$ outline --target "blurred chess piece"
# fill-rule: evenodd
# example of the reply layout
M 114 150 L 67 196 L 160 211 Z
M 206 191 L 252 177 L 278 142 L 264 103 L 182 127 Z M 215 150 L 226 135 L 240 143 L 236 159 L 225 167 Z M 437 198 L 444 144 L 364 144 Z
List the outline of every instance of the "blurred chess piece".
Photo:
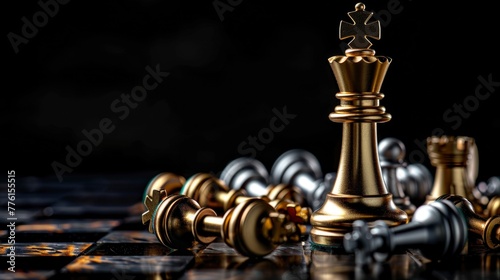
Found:
M 500 247 L 500 216 L 492 216 L 486 219 L 480 216 L 474 212 L 474 208 L 471 203 L 467 199 L 463 197 L 458 195 L 447 194 L 437 198 L 436 200 L 448 200 L 454 203 L 454 205 L 458 208 L 465 218 L 467 222 L 469 234 L 469 240 L 473 237 L 477 238 L 484 244 L 486 248 L 491 249 L 496 249 Z
M 244 190 L 249 196 L 256 197 L 267 197 L 271 200 L 282 199 L 287 199 L 295 202 L 300 205 L 307 206 L 304 193 L 296 186 L 281 183 L 277 184 L 271 184 L 269 181 L 269 174 L 263 163 L 253 158 L 241 157 L 235 159 L 228 163 L 221 173 L 219 178 L 223 181 L 225 185 L 232 189 L 239 190 Z
M 476 199 L 485 208 L 485 214 L 488 216 L 490 211 L 487 207 L 491 208 L 490 204 L 491 200 L 500 195 L 500 176 L 494 176 L 489 178 L 486 182 L 479 182 L 475 188 L 473 188 L 473 194 Z M 491 205 L 495 205 L 494 201 Z
M 447 194 L 453 194 L 461 196 L 470 201 L 474 208 L 474 211 L 482 216 L 483 208 L 480 202 L 474 197 L 473 192 L 474 184 L 471 180 L 471 177 L 467 169 L 467 165 L 470 161 L 470 150 L 474 148 L 475 142 L 473 138 L 465 136 L 444 136 L 432 136 L 427 138 L 427 148 L 430 161 L 432 165 L 436 167 L 434 183 L 430 194 L 427 196 L 426 203 L 430 203 L 440 196 Z
M 224 213 L 249 199 L 255 198 L 246 194 L 245 190 L 241 189 L 235 190 L 226 186 L 222 180 L 211 174 L 205 173 L 196 173 L 187 179 L 180 192 L 180 194 L 191 198 L 198 202 L 201 207 L 207 207 L 212 209 L 221 217 Z M 304 207 L 284 197 L 279 198 L 272 200 L 266 196 L 262 196 L 261 199 L 267 202 L 280 213 L 287 215 L 289 220 L 293 221 L 301 225 L 309 224 L 309 221 L 312 211 L 309 207 Z M 305 236 L 306 229 L 304 225 L 303 230 Z
M 459 255 L 466 247 L 468 235 L 468 229 L 466 220 L 451 201 L 445 200 L 439 200 L 417 208 L 410 222 L 405 224 L 390 228 L 382 221 L 376 221 L 370 229 L 368 223 L 362 220 L 355 221 L 353 225 L 353 231 L 344 235 L 344 247 L 347 252 L 355 254 L 355 261 L 357 265 L 367 265 L 374 261 L 377 262 L 383 262 L 389 259 L 394 253 L 412 249 L 419 250 L 422 256 L 433 261 L 445 260 L 448 258 Z
M 187 249 L 192 247 L 196 244 L 208 244 L 220 237 L 228 245 L 244 256 L 253 257 L 262 257 L 268 255 L 280 245 L 286 242 L 300 240 L 300 231 L 295 223 L 287 219 L 286 215 L 279 213 L 266 201 L 259 198 L 251 198 L 228 210 L 222 217 L 218 216 L 214 210 L 206 207 L 201 207 L 195 200 L 184 195 L 174 194 L 169 196 L 148 208 L 153 214 L 151 221 L 153 232 L 162 244 L 173 249 Z M 158 190 L 153 190 L 153 196 L 158 196 Z
M 400 183 L 405 194 L 409 197 L 411 202 L 417 207 L 424 203 L 432 188 L 433 184 L 433 177 L 431 173 L 427 167 L 422 164 L 418 163 L 410 163 L 402 167 L 397 169 L 397 178 Z
M 409 197 L 405 193 L 402 185 L 397 175 L 397 170 L 399 169 L 406 168 L 404 160 L 406 153 L 406 149 L 403 143 L 398 139 L 390 137 L 381 140 L 378 146 L 381 168 L 383 177 L 389 191 L 393 196 L 393 200 L 397 207 L 405 211 L 410 219 L 417 207 L 411 202 Z
M 312 243 L 321 246 L 330 246 L 342 248 L 344 234 L 351 231 L 353 222 L 360 219 L 368 221 L 382 220 L 391 227 L 407 223 L 409 219 L 407 214 L 396 206 L 393 200 L 393 195 L 389 192 L 383 179 L 378 155 L 377 132 L 377 123 L 387 122 L 392 118 L 379 103 L 385 96 L 380 91 L 384 79 L 392 59 L 384 56 L 375 56 L 375 51 L 370 49 L 371 43 L 368 38 L 380 39 L 380 21 L 369 21 L 374 13 L 366 11 L 364 3 L 357 3 L 354 11 L 348 13 L 349 17 L 353 20 L 353 24 L 341 20 L 339 32 L 340 39 L 353 38 L 348 44 L 350 48 L 345 50 L 345 56 L 341 55 L 330 57 L 329 61 L 340 91 L 335 95 L 341 102 L 328 117 L 334 122 L 342 123 L 342 143 L 338 168 L 335 181 L 332 190 L 328 193 L 322 206 L 313 212 L 311 219 L 312 228 L 310 234 Z
M 500 215 L 500 195 L 498 196 L 496 196 L 492 197 L 487 205 L 487 207 L 485 211 L 485 216 L 489 217 L 490 216 Z
M 280 184 L 284 184 L 296 186 L 301 189 L 302 193 L 304 194 L 308 205 L 314 210 L 318 209 L 324 201 L 325 196 L 331 189 L 335 174 L 334 172 L 328 173 L 323 179 L 323 176 L 320 164 L 317 158 L 311 153 L 305 150 L 297 149 L 292 149 L 279 156 L 272 166 L 270 174 L 270 182 L 275 185 Z

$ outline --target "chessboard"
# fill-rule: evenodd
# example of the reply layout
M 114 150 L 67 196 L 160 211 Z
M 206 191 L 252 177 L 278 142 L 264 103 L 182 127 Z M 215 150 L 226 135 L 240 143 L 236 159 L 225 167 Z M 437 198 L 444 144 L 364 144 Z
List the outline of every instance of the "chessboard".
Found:
M 8 204 L 8 195 L 2 197 L 2 219 L 5 225 L 1 232 L 1 252 L 0 257 L 2 268 L 0 279 L 215 279 L 399 279 L 497 279 L 500 275 L 500 253 L 486 251 L 480 246 L 469 244 L 468 252 L 448 260 L 432 262 L 411 250 L 396 253 L 370 270 L 363 269 L 355 264 L 353 254 L 340 254 L 312 249 L 307 237 L 300 241 L 281 244 L 271 254 L 257 258 L 250 258 L 242 255 L 219 239 L 205 245 L 197 245 L 187 249 L 171 249 L 160 243 L 141 221 L 144 206 L 141 200 L 146 186 L 154 174 L 115 174 L 111 175 L 92 175 L 69 178 L 61 183 L 54 179 L 17 176 L 15 186 L 15 204 Z M 7 193 L 8 184 L 2 184 L 2 192 Z

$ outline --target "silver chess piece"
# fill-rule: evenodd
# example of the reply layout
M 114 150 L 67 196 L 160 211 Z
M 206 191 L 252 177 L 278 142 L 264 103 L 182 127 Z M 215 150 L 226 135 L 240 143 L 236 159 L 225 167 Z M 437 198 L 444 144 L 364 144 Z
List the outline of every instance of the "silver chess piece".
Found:
M 424 203 L 433 186 L 433 176 L 429 170 L 426 166 L 420 163 L 410 163 L 402 167 L 397 169 L 397 177 L 406 195 L 410 197 L 410 201 L 418 207 Z
M 380 163 L 383 178 L 386 184 L 388 190 L 393 196 L 393 200 L 397 207 L 401 209 L 407 213 L 410 219 L 417 207 L 410 201 L 410 197 L 406 195 L 399 179 L 397 176 L 397 170 L 405 167 L 404 159 L 406 154 L 406 148 L 401 140 L 391 137 L 381 139 L 378 146 Z
M 479 202 L 483 207 L 486 207 L 490 202 L 493 198 L 500 195 L 500 176 L 492 176 L 486 181 L 482 181 L 477 184 L 473 189 L 472 192 L 474 196 Z
M 305 196 L 301 190 L 301 189 L 296 186 L 282 183 L 275 184 L 269 183 L 269 174 L 263 163 L 253 158 L 245 157 L 241 157 L 235 159 L 228 163 L 221 173 L 219 179 L 223 181 L 225 185 L 234 190 L 244 190 L 248 196 L 255 197 L 266 197 L 271 200 L 288 199 L 302 206 L 306 206 Z
M 444 260 L 459 255 L 464 249 L 467 243 L 468 237 L 468 227 L 467 222 L 463 216 L 451 201 L 445 200 L 439 200 L 418 207 L 409 223 L 389 228 L 386 223 L 380 220 L 374 222 L 374 226 L 369 228 L 368 223 L 363 220 L 356 220 L 353 224 L 353 231 L 344 235 L 344 247 L 347 253 L 355 253 L 355 261 L 357 265 L 368 265 L 373 262 L 383 262 L 389 259 L 395 252 L 399 252 L 410 249 L 420 250 L 421 255 L 432 261 Z
M 314 210 L 318 209 L 322 204 L 326 196 L 330 191 L 335 179 L 335 172 L 327 173 L 323 178 L 323 175 L 319 161 L 313 154 L 305 150 L 299 149 L 292 149 L 279 156 L 272 166 L 270 173 L 270 179 L 271 183 L 276 184 L 283 183 L 293 185 L 299 187 L 304 194 L 308 205 Z

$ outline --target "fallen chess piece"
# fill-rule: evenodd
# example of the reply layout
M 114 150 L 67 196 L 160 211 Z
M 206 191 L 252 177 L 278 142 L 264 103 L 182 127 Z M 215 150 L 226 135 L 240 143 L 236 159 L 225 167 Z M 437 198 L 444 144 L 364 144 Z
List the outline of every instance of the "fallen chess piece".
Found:
M 317 158 L 309 152 L 301 149 L 292 149 L 280 155 L 271 168 L 270 175 L 270 180 L 272 184 L 280 184 L 280 183 L 292 185 L 299 187 L 304 195 L 309 206 L 314 210 L 318 209 L 323 203 L 326 196 L 330 191 L 335 177 L 335 172 L 328 173 L 323 179 L 321 167 Z
M 256 197 L 261 197 L 265 196 L 272 200 L 285 198 L 295 202 L 301 205 L 307 206 L 307 201 L 305 201 L 305 196 L 301 189 L 294 185 L 282 183 L 275 184 L 269 183 L 269 174 L 263 163 L 253 158 L 241 157 L 231 161 L 223 170 L 221 173 L 220 178 L 228 188 L 239 190 L 244 190 L 249 196 Z
M 345 234 L 343 242 L 346 252 L 355 254 L 355 261 L 357 265 L 367 265 L 373 262 L 383 262 L 389 259 L 395 252 L 399 252 L 407 249 L 418 249 L 423 256 L 433 261 L 441 260 L 458 255 L 462 252 L 465 247 L 468 236 L 468 229 L 467 222 L 463 216 L 451 201 L 447 200 L 439 200 L 428 204 L 418 207 L 409 223 L 389 228 L 386 223 L 380 220 L 374 222 L 373 227 L 369 228 L 368 223 L 362 220 L 356 220 L 353 224 L 353 228 L 352 232 Z
M 301 232 L 298 226 L 292 221 L 288 220 L 286 215 L 278 212 L 266 201 L 259 198 L 251 198 L 230 209 L 221 218 L 213 209 L 202 207 L 193 199 L 181 194 L 172 194 L 161 200 L 154 199 L 153 203 L 148 204 L 148 211 L 153 213 L 151 217 L 152 230 L 162 244 L 173 249 L 188 249 L 198 243 L 203 244 L 209 244 L 219 237 L 228 245 L 244 256 L 251 257 L 262 257 L 268 255 L 281 244 L 292 241 L 299 241 L 301 237 Z M 152 197 L 159 198 L 159 191 L 155 189 Z
M 162 193 L 163 198 L 167 194 L 173 194 L 178 193 L 181 189 L 186 180 L 183 176 L 169 172 L 161 172 L 151 179 L 145 189 L 143 196 L 143 203 L 146 199 L 146 196 L 152 196 L 152 193 L 155 189 L 160 191 L 164 190 L 166 192 Z
M 469 200 L 463 197 L 458 195 L 447 194 L 437 198 L 436 200 L 448 200 L 454 203 L 457 208 L 461 211 L 467 222 L 469 235 L 469 238 L 474 237 L 479 238 L 487 249 L 496 249 L 500 248 L 500 216 L 492 216 L 486 219 L 475 213 L 474 208 Z
M 187 179 L 182 188 L 180 194 L 185 195 L 197 201 L 201 207 L 207 207 L 216 211 L 218 215 L 222 215 L 231 208 L 233 208 L 247 200 L 255 198 L 247 195 L 245 190 L 241 189 L 235 190 L 226 186 L 222 180 L 208 173 L 197 173 Z M 306 225 L 309 221 L 312 209 L 308 207 L 304 207 L 286 197 L 277 198 L 272 200 L 265 195 L 260 198 L 267 202 L 279 212 L 287 215 L 289 219 L 301 225 Z M 304 226 L 303 230 L 304 236 L 306 231 Z
M 500 196 L 496 196 L 492 197 L 487 205 L 487 208 L 485 209 L 485 213 L 490 216 L 496 215 L 500 215 Z
M 152 232 L 152 224 L 150 223 L 152 212 L 147 210 L 151 208 L 152 203 L 159 203 L 159 201 L 165 198 L 169 194 L 174 194 L 179 193 L 182 187 L 186 180 L 183 176 L 179 175 L 169 172 L 161 172 L 151 179 L 147 185 L 144 191 L 142 201 L 142 211 L 146 211 L 142 215 L 142 220 L 143 224 L 149 224 L 149 231 Z

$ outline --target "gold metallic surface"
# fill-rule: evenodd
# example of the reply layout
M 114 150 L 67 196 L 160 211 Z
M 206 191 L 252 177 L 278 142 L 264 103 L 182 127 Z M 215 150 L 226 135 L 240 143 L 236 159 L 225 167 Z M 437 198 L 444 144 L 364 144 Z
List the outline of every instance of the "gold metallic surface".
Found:
M 444 199 L 452 201 L 455 205 L 463 214 L 467 220 L 468 230 L 473 235 L 480 237 L 485 246 L 489 249 L 495 249 L 500 248 L 500 216 L 492 216 L 486 219 L 482 217 L 475 213 L 473 206 L 470 201 L 463 197 L 458 195 L 446 194 L 437 199 Z
M 146 209 L 146 210 L 142 215 L 142 223 L 145 224 L 149 224 L 148 229 L 149 233 L 153 233 L 153 224 L 151 221 L 153 217 L 154 211 L 155 210 L 162 199 L 162 196 L 164 196 L 165 192 L 164 190 L 153 189 L 152 192 L 151 196 L 147 195 L 144 201 L 144 205 Z
M 468 176 L 470 181 L 474 184 L 475 186 L 479 171 L 479 154 L 478 150 L 477 143 L 474 141 L 469 149 L 469 157 L 467 163 L 467 168 L 466 166 Z
M 143 204 L 145 212 L 142 215 L 142 224 L 149 224 L 148 231 L 153 234 L 152 223 L 150 223 L 154 210 L 161 200 L 165 198 L 168 195 L 178 193 L 185 182 L 185 177 L 169 172 L 162 172 L 152 178 L 146 187 L 143 196 Z
M 239 207 L 233 208 L 227 216 L 225 215 L 223 230 L 223 237 L 231 247 L 235 248 L 239 252 L 247 256 L 263 256 L 272 252 L 279 244 L 274 242 L 267 236 L 262 235 L 265 230 L 278 230 L 280 226 L 273 227 L 265 224 L 266 219 L 271 213 L 275 213 L 275 209 L 267 203 L 262 203 L 263 201 L 256 198 L 254 199 L 248 200 L 239 205 Z
M 291 241 L 299 241 L 303 234 L 304 225 L 298 224 L 297 221 L 302 222 L 300 208 L 293 204 L 288 205 L 287 209 L 292 214 L 278 212 L 268 201 L 260 198 L 252 197 L 231 208 L 221 217 L 211 208 L 203 207 L 195 200 L 183 194 L 174 194 L 166 197 L 157 203 L 150 205 L 153 213 L 151 221 L 153 232 L 162 244 L 173 249 L 182 249 L 191 248 L 198 244 L 207 244 L 212 242 L 219 236 L 227 244 L 243 255 L 250 257 L 261 257 L 271 253 L 278 245 Z M 158 197 L 160 190 L 154 189 L 152 195 Z
M 452 136 L 444 135 L 442 136 L 432 136 L 427 138 L 427 149 L 429 158 L 432 165 L 436 167 L 433 186 L 430 193 L 426 199 L 425 204 L 430 203 L 440 196 L 447 194 L 453 194 L 461 196 L 470 201 L 473 206 L 476 213 L 483 216 L 483 209 L 481 205 L 473 195 L 472 191 L 475 186 L 471 180 L 467 170 L 467 165 L 471 154 L 470 150 L 475 146 L 473 138 L 465 136 Z
M 168 196 L 162 200 L 155 211 L 154 224 L 154 231 L 159 241 L 166 246 L 172 248 L 188 248 L 192 246 L 195 241 L 205 244 L 212 242 L 218 237 L 218 231 L 208 232 L 207 229 L 217 227 L 210 227 L 204 226 L 200 231 L 200 224 L 204 221 L 204 217 L 217 215 L 214 210 L 207 208 L 203 208 L 194 200 L 182 195 L 175 194 Z
M 343 123 L 341 154 L 336 178 L 332 190 L 327 196 L 322 206 L 313 213 L 311 219 L 311 240 L 315 243 L 341 247 L 344 234 L 352 229 L 352 223 L 358 219 L 363 219 L 368 221 L 383 220 L 390 226 L 400 225 L 408 222 L 408 215 L 402 210 L 397 208 L 384 182 L 379 161 L 377 138 L 377 123 L 388 122 L 392 118 L 379 103 L 384 96 L 380 91 L 387 70 L 392 60 L 387 57 L 375 56 L 373 51 L 367 48 L 346 50 L 346 56 L 335 56 L 328 58 L 340 91 L 335 95 L 341 102 L 329 116 L 331 121 Z M 371 18 L 360 8 L 355 11 L 362 11 L 366 19 Z M 352 36 L 363 36 L 361 32 Z
M 182 187 L 186 180 L 184 177 L 170 172 L 162 172 L 157 175 L 151 179 L 146 188 L 144 193 L 143 200 L 144 201 L 147 195 L 148 196 L 152 197 L 153 190 L 164 190 L 165 192 L 161 198 L 163 198 L 167 195 L 178 193 Z
M 489 202 L 485 211 L 488 217 L 489 216 L 500 215 L 500 196 L 495 196 L 491 198 L 490 202 Z
M 271 183 L 267 188 L 267 197 L 271 200 L 280 200 L 284 199 L 289 200 L 301 205 L 305 205 L 306 203 L 305 199 L 305 195 L 300 188 L 292 185 L 284 184 L 279 184 L 275 185 Z
M 185 178 L 179 175 L 169 172 L 162 172 L 151 179 L 145 189 L 142 199 L 143 204 L 145 212 L 142 215 L 142 224 L 149 224 L 149 232 L 153 233 L 153 225 L 154 224 L 150 223 L 153 212 L 156 207 L 160 202 L 163 199 L 168 195 L 178 193 L 186 180 Z
M 239 190 L 229 189 L 222 180 L 208 173 L 197 173 L 189 178 L 181 189 L 180 194 L 185 195 L 197 201 L 201 207 L 207 207 L 213 209 L 221 216 L 227 211 L 246 201 L 255 197 L 248 196 L 244 190 Z M 310 217 L 312 211 L 310 207 L 306 207 L 290 199 L 299 196 L 298 188 L 292 186 L 283 184 L 270 186 L 270 193 L 275 198 L 272 200 L 267 196 L 259 198 L 269 203 L 277 212 L 288 216 L 287 218 L 295 223 L 304 225 L 309 223 Z M 304 202 L 303 198 L 297 200 Z M 302 233 L 306 235 L 305 228 Z
M 197 173 L 190 177 L 182 187 L 179 193 L 189 197 L 195 200 L 203 207 L 207 207 L 215 210 L 218 214 L 222 214 L 231 208 L 250 198 L 244 190 L 236 190 L 230 189 L 218 178 L 211 174 L 205 173 Z

